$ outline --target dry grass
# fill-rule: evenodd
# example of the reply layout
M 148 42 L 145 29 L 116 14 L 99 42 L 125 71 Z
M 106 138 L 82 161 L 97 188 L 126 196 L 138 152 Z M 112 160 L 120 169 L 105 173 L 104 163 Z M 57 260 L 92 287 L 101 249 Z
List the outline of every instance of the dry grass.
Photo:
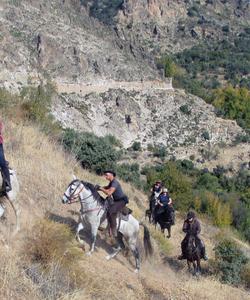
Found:
M 172 238 L 168 241 L 163 241 L 160 233 L 151 228 L 151 233 L 155 237 L 154 244 L 156 251 L 153 257 L 147 261 L 143 261 L 140 275 L 133 274 L 134 260 L 132 256 L 124 257 L 120 253 L 116 259 L 108 262 L 105 257 L 111 249 L 107 242 L 98 235 L 98 251 L 91 257 L 86 257 L 73 240 L 71 229 L 75 224 L 77 216 L 73 213 L 79 210 L 79 204 L 68 206 L 62 205 L 60 199 L 72 177 L 73 173 L 83 180 L 96 184 L 106 184 L 104 179 L 81 169 L 72 156 L 63 153 L 61 147 L 40 132 L 38 128 L 19 121 L 18 125 L 14 122 L 6 122 L 6 155 L 12 166 L 16 169 L 20 185 L 19 201 L 21 209 L 21 230 L 15 239 L 9 238 L 8 242 L 10 251 L 1 246 L 0 257 L 1 261 L 0 299 L 58 299 L 63 300 L 108 299 L 216 299 L 247 299 L 248 295 L 246 291 L 221 284 L 211 276 L 205 276 L 198 280 L 187 273 L 186 264 L 177 264 L 176 259 L 180 249 L 180 242 L 183 237 L 181 230 L 182 220 L 178 219 L 177 224 L 173 228 Z M 130 199 L 130 206 L 138 219 L 144 219 L 144 211 L 147 204 L 147 197 L 127 184 L 123 183 L 124 188 Z M 210 231 L 204 231 L 203 236 L 209 246 L 209 254 L 213 246 Z M 54 221 L 42 220 L 45 216 Z M 162 245 L 163 249 L 157 250 Z
M 15 299 L 26 300 L 28 294 L 31 299 L 42 299 L 39 294 L 36 287 L 28 277 L 23 270 L 20 265 L 18 254 L 12 249 L 4 247 L 0 247 L 0 262 L 1 260 L 0 269 L 0 299 Z

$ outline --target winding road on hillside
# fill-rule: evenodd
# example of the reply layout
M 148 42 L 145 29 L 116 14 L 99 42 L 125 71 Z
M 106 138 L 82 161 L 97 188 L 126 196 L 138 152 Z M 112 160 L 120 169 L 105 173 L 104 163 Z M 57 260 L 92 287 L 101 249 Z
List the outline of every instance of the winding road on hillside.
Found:
M 158 80 L 150 81 L 128 81 L 130 82 L 125 81 L 103 80 L 96 80 L 95 82 L 85 83 L 67 83 L 59 81 L 55 81 L 55 85 L 58 93 L 60 94 L 65 93 L 69 94 L 70 93 L 75 93 L 83 95 L 86 95 L 93 92 L 98 93 L 102 93 L 107 91 L 110 89 L 121 89 L 129 91 L 143 91 L 151 89 L 160 90 L 173 90 L 172 83 L 172 79 L 170 78 L 163 81 Z

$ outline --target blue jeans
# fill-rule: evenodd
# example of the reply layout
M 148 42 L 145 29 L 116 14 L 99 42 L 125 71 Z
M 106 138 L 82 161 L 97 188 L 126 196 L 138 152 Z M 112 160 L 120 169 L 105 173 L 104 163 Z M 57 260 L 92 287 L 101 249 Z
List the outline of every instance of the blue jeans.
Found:
M 6 162 L 4 154 L 3 144 L 0 144 L 0 166 L 3 178 L 4 183 L 10 187 L 11 187 L 10 180 L 10 176 L 9 169 Z

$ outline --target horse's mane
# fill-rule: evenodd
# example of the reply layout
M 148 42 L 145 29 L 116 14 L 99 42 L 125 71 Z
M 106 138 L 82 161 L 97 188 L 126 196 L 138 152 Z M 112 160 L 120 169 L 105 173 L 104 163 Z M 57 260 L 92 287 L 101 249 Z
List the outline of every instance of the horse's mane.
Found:
M 88 182 L 82 181 L 81 181 L 84 185 L 86 187 L 90 190 L 96 200 L 101 200 L 101 197 L 95 188 L 96 187 L 92 184 Z

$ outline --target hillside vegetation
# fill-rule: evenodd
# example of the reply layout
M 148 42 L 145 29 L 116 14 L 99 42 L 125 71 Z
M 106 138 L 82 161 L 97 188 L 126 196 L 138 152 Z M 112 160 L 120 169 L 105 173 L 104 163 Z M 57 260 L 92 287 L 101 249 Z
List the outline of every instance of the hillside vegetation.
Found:
M 0 295 L 2 299 L 57 299 L 125 299 L 181 299 L 185 298 L 192 299 L 198 297 L 202 299 L 248 299 L 248 293 L 244 290 L 219 283 L 210 264 L 203 263 L 204 274 L 199 281 L 188 274 L 185 262 L 179 263 L 176 258 L 180 250 L 180 243 L 183 236 L 181 229 L 183 216 L 178 214 L 177 223 L 173 230 L 173 236 L 170 241 L 164 240 L 159 232 L 151 228 L 151 233 L 154 238 L 155 255 L 148 261 L 144 259 L 141 272 L 138 276 L 133 273 L 133 259 L 124 257 L 121 253 L 117 259 L 109 262 L 105 260 L 105 256 L 111 249 L 103 233 L 99 232 L 98 243 L 98 251 L 91 257 L 84 256 L 84 251 L 75 243 L 72 229 L 76 226 L 78 205 L 62 206 L 60 199 L 74 173 L 81 179 L 94 183 L 105 184 L 101 177 L 83 170 L 71 155 L 63 152 L 62 147 L 40 131 L 43 128 L 24 118 L 22 113 L 17 106 L 9 111 L 5 111 L 4 119 L 6 126 L 6 156 L 17 171 L 21 189 L 18 200 L 21 210 L 21 231 L 13 238 L 10 234 L 14 224 L 11 208 L 7 207 L 6 219 L 1 221 L 1 282 Z M 147 198 L 144 194 L 127 184 L 123 183 L 124 188 L 130 199 L 130 206 L 133 210 L 136 217 L 140 219 L 144 217 L 144 211 L 147 205 Z M 214 256 L 212 251 L 218 230 L 202 221 L 203 232 L 202 236 L 205 240 L 210 258 Z M 243 249 L 249 251 L 248 245 L 244 243 Z M 15 117 L 10 117 L 15 110 Z M 84 238 L 89 241 L 88 234 Z

